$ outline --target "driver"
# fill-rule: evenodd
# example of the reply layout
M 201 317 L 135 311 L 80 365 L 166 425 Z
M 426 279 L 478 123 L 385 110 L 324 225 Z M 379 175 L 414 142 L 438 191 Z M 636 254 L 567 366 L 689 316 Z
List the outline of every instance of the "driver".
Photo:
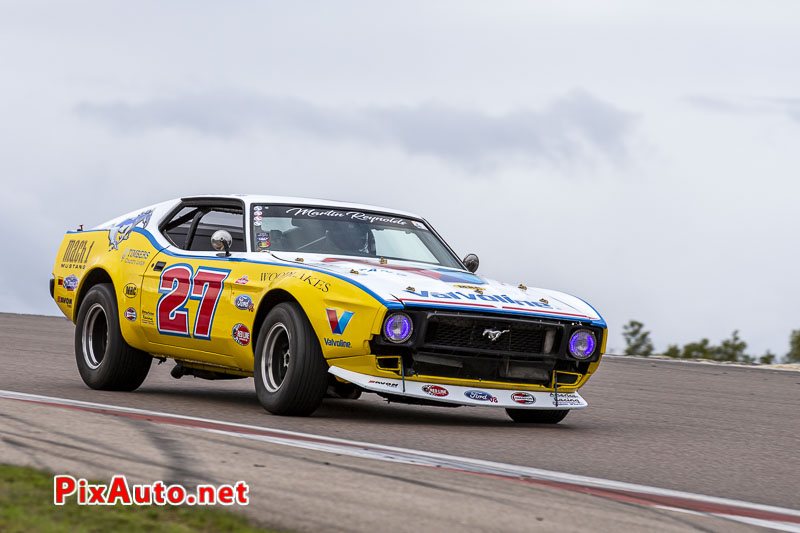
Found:
M 333 246 L 337 249 L 336 252 L 340 252 L 345 254 L 352 253 L 361 255 L 370 253 L 370 233 L 368 228 L 363 224 L 352 222 L 337 222 L 330 225 L 327 232 L 327 236 Z

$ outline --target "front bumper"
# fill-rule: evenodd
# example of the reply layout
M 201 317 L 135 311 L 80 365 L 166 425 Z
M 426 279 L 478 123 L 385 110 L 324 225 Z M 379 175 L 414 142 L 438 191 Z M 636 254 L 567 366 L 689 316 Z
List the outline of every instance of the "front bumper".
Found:
M 568 410 L 585 408 L 589 404 L 576 392 L 562 392 L 556 393 L 552 392 L 460 386 L 446 383 L 424 382 L 373 376 L 348 370 L 337 366 L 330 366 L 329 373 L 369 391 L 381 394 L 414 398 L 434 402 L 448 404 L 526 409 Z

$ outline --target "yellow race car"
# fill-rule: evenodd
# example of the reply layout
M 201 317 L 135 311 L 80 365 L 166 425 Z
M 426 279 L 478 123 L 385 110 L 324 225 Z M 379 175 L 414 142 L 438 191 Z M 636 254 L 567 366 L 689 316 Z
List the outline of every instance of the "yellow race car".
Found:
M 80 376 L 91 389 L 134 390 L 145 380 L 153 358 L 176 360 L 171 375 L 215 379 L 254 377 L 258 400 L 268 412 L 284 415 L 311 415 L 326 395 L 355 399 L 363 391 L 376 393 L 390 401 L 434 405 L 501 406 L 517 422 L 558 423 L 570 411 L 588 405 L 577 392 L 597 367 L 605 348 L 608 327 L 598 313 L 581 299 L 558 292 L 496 282 L 475 274 L 479 259 L 472 253 L 462 261 L 424 219 L 409 213 L 363 205 L 297 198 L 231 195 L 186 197 L 143 208 L 87 230 L 66 233 L 56 258 L 49 290 L 60 310 L 76 324 L 75 353 Z

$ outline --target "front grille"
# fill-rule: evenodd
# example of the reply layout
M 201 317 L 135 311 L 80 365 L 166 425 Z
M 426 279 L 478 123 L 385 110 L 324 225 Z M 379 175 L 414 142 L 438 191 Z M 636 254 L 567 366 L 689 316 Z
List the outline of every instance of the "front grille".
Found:
M 560 328 L 542 322 L 477 316 L 438 314 L 432 314 L 428 316 L 427 328 L 422 345 L 426 348 L 438 351 L 445 349 L 481 353 L 499 353 L 527 355 L 541 355 L 558 353 L 559 346 Z M 502 332 L 493 342 L 491 339 L 492 333 Z
M 371 342 L 372 351 L 380 358 L 391 356 L 403 360 L 397 374 L 408 376 L 418 375 L 495 382 L 548 385 L 552 383 L 555 370 L 578 374 L 577 378 L 565 373 L 558 382 L 575 383 L 587 372 L 589 361 L 577 362 L 568 355 L 565 344 L 570 332 L 577 327 L 588 327 L 565 321 L 483 313 L 431 310 L 408 310 L 416 327 L 409 342 L 399 345 L 392 344 L 377 335 Z M 487 330 L 499 333 L 493 342 Z

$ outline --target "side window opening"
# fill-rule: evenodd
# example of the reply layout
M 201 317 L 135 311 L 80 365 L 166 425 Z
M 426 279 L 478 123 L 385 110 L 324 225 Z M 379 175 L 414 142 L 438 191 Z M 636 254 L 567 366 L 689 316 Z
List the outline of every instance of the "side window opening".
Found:
M 195 219 L 196 228 L 189 242 L 186 249 L 196 251 L 215 251 L 211 245 L 211 237 L 216 230 L 227 230 L 232 236 L 231 251 L 242 252 L 246 251 L 243 227 L 243 214 L 241 208 L 237 212 L 227 208 L 212 208 L 205 212 Z
M 184 248 L 186 240 L 194 218 L 199 211 L 198 207 L 193 207 L 185 206 L 162 228 L 162 232 L 173 245 Z
M 210 240 L 214 232 L 218 230 L 226 230 L 231 234 L 232 240 L 231 251 L 245 252 L 246 248 L 244 237 L 244 220 L 243 211 L 241 207 L 206 205 L 195 206 L 189 205 L 179 210 L 168 222 L 161 227 L 162 232 L 172 244 L 181 249 L 192 251 L 213 251 Z

